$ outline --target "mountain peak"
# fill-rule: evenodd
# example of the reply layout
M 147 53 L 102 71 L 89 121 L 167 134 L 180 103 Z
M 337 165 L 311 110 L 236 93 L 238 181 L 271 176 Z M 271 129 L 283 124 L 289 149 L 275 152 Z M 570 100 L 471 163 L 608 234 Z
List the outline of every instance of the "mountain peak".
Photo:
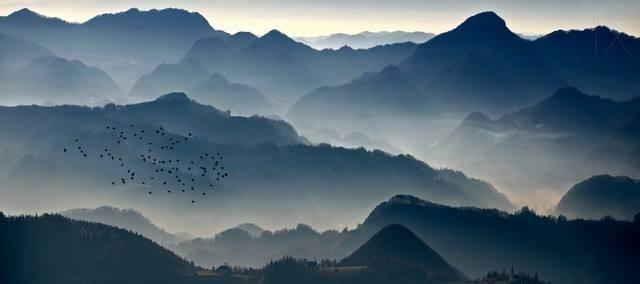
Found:
M 21 9 L 16 11 L 7 16 L 10 17 L 17 17 L 21 18 L 32 17 L 44 18 L 44 16 L 31 10 L 27 8 L 23 8 Z
M 155 101 L 170 102 L 179 103 L 190 102 L 191 100 L 185 93 L 179 92 L 173 92 L 175 93 L 171 93 L 163 95 L 157 98 Z
M 23 8 L 12 13 L 7 16 L 6 19 L 12 22 L 16 23 L 25 24 L 25 23 L 32 24 L 41 24 L 45 23 L 60 24 L 69 24 L 62 19 L 50 17 L 38 13 L 27 8 Z
M 419 267 L 427 268 L 430 276 L 445 279 L 449 281 L 454 280 L 465 280 L 465 276 L 449 264 L 437 253 L 412 232 L 404 226 L 397 224 L 392 224 L 385 227 L 368 240 L 368 241 L 349 256 L 341 261 L 341 265 L 360 266 L 365 266 L 390 265 L 399 261 L 404 266 L 408 264 Z
M 500 17 L 495 13 L 491 11 L 486 11 L 488 12 L 483 12 L 470 17 L 465 20 L 458 28 L 486 29 L 501 29 L 506 28 L 506 22 Z
M 279 40 L 289 40 L 293 41 L 292 39 L 285 34 L 276 29 L 273 29 L 261 37 L 262 39 Z

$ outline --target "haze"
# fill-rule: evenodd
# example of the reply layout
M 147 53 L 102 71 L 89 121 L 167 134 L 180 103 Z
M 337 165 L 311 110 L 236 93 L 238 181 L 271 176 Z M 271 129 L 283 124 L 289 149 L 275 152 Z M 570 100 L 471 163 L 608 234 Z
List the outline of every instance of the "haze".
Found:
M 197 11 L 207 18 L 214 27 L 228 32 L 247 31 L 261 35 L 274 28 L 293 36 L 314 36 L 335 33 L 357 33 L 363 31 L 387 31 L 391 30 L 420 31 L 439 33 L 453 28 L 470 15 L 487 10 L 491 10 L 508 19 L 510 28 L 520 33 L 540 35 L 559 29 L 582 29 L 604 23 L 609 27 L 635 35 L 640 35 L 640 21 L 636 14 L 640 7 L 640 2 L 631 0 L 617 1 L 578 0 L 564 1 L 486 1 L 449 1 L 445 2 L 432 0 L 386 1 L 379 0 L 369 1 L 360 0 L 350 1 L 331 0 L 327 1 L 279 1 L 275 0 L 257 1 L 213 1 L 189 0 L 177 2 L 164 0 L 154 1 L 147 0 L 141 1 L 121 0 L 113 1 L 91 0 L 9 0 L 0 2 L 0 14 L 5 15 L 24 7 L 31 9 L 43 14 L 75 22 L 83 22 L 98 14 L 123 11 L 133 7 L 144 9 L 175 7 Z

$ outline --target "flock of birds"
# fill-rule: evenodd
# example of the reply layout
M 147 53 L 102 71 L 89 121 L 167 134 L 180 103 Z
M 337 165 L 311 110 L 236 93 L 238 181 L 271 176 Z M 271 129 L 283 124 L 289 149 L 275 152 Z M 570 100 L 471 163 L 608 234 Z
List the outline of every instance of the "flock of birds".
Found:
M 190 132 L 183 136 L 171 135 L 162 127 L 153 129 L 138 127 L 132 124 L 128 127 L 105 126 L 107 131 L 113 139 L 102 149 L 96 149 L 95 153 L 89 154 L 79 138 L 75 138 L 73 142 L 81 158 L 94 158 L 108 163 L 112 166 L 118 167 L 118 172 L 122 173 L 111 181 L 111 186 L 124 186 L 130 184 L 144 187 L 148 189 L 148 196 L 157 191 L 166 192 L 167 194 L 180 193 L 190 193 L 191 203 L 196 203 L 196 196 L 203 198 L 207 193 L 203 186 L 212 191 L 221 180 L 229 176 L 223 164 L 223 157 L 219 152 L 213 153 L 206 152 L 190 155 L 177 150 L 181 144 L 185 144 L 193 136 Z M 118 151 L 126 144 L 133 147 L 128 147 L 128 151 Z M 139 149 L 133 158 L 130 149 Z M 67 153 L 72 149 L 64 148 L 62 152 Z

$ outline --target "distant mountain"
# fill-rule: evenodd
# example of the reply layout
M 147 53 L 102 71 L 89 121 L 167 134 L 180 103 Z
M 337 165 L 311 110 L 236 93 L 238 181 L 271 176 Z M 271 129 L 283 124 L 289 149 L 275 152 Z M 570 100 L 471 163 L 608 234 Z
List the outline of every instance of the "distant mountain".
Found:
M 368 207 L 398 192 L 404 192 L 448 204 L 512 209 L 510 201 L 489 184 L 452 170 L 434 168 L 408 155 L 392 155 L 379 151 L 348 149 L 326 145 L 311 145 L 286 122 L 262 117 L 239 117 L 190 100 L 185 94 L 175 93 L 166 95 L 150 102 L 128 105 L 109 105 L 94 108 L 73 106 L 44 107 L 28 106 L 0 108 L 0 130 L 3 134 L 0 140 L 6 150 L 15 153 L 16 158 L 7 159 L 7 176 L 2 179 L 1 191 L 13 197 L 32 195 L 40 202 L 58 203 L 67 208 L 86 206 L 82 200 L 96 200 L 96 194 L 104 197 L 103 201 L 118 207 L 135 207 L 149 213 L 164 207 L 162 214 L 175 216 L 165 225 L 180 231 L 192 226 L 183 222 L 170 223 L 180 216 L 194 219 L 191 224 L 205 224 L 198 229 L 233 226 L 254 216 L 252 222 L 267 223 L 277 217 L 284 224 L 295 224 L 306 220 L 320 224 L 332 224 L 348 215 L 365 214 Z M 221 182 L 204 178 L 194 186 L 200 189 L 180 196 L 200 195 L 195 206 L 183 198 L 168 194 L 143 195 L 140 186 L 161 189 L 163 185 L 159 183 L 112 185 L 114 177 L 121 176 L 124 169 L 99 158 L 97 151 L 110 146 L 117 155 L 127 158 L 158 151 L 168 138 L 182 141 L 168 159 L 176 157 L 193 157 L 197 152 L 222 153 L 229 176 Z M 167 132 L 165 136 L 149 135 L 151 146 L 133 141 L 115 145 L 117 136 L 105 126 L 113 126 L 128 131 L 131 125 L 152 134 L 161 126 Z M 139 159 L 131 159 L 126 168 L 135 170 L 139 176 L 154 175 L 153 167 Z M 65 154 L 62 149 L 72 147 L 74 137 L 81 139 L 88 155 L 85 160 L 75 152 Z M 216 214 L 232 214 L 230 219 L 215 219 Z M 209 208 L 205 214 L 195 214 L 202 205 Z M 45 186 L 52 189 L 43 193 L 36 189 Z M 182 142 L 190 131 L 192 138 Z M 200 196 L 206 188 L 206 197 Z M 211 190 L 212 181 L 217 185 Z M 13 188 L 25 188 L 17 192 Z
M 422 119 L 429 116 L 433 116 L 432 107 L 428 97 L 424 96 L 410 78 L 395 66 L 388 66 L 377 73 L 367 73 L 349 83 L 333 87 L 324 87 L 316 89 L 300 98 L 289 110 L 287 118 L 295 122 L 319 122 L 324 127 L 341 130 L 362 131 L 367 131 L 369 126 L 379 121 L 387 119 L 391 120 L 401 117 L 418 117 Z
M 548 194 L 560 195 L 568 187 L 585 177 L 607 172 L 612 174 L 633 176 L 640 168 L 640 164 L 631 157 L 637 156 L 640 139 L 633 134 L 634 119 L 640 112 L 640 99 L 617 101 L 586 94 L 574 88 L 563 88 L 556 91 L 549 97 L 536 104 L 502 116 L 494 120 L 481 113 L 472 113 L 453 131 L 434 145 L 425 146 L 423 155 L 439 161 L 447 161 L 446 166 L 457 168 L 488 180 L 505 188 L 510 188 L 523 198 L 532 199 L 531 190 L 541 191 L 541 185 Z M 506 168 L 511 174 L 504 175 Z
M 601 175 L 592 177 L 575 185 L 565 194 L 557 205 L 556 212 L 570 217 L 583 218 L 600 218 L 606 216 L 610 216 L 625 220 L 631 220 L 636 213 L 640 212 L 640 181 L 628 177 L 622 176 L 615 177 L 608 175 Z
M 175 33 L 183 36 L 187 33 L 199 36 L 212 32 L 213 28 L 209 24 L 207 20 L 197 12 L 191 12 L 180 9 L 171 8 L 159 10 L 155 9 L 147 11 L 141 11 L 135 7 L 126 11 L 117 13 L 99 15 L 82 24 L 85 28 L 96 30 L 111 30 L 120 32 L 129 31 L 137 33 L 146 34 L 152 33 L 167 34 Z
M 0 79 L 9 73 L 14 71 L 28 64 L 36 58 L 54 56 L 52 52 L 41 46 L 27 41 L 15 38 L 0 33 Z
M 342 249 L 349 250 L 366 241 L 383 228 L 391 224 L 401 224 L 413 232 L 452 264 L 471 277 L 478 277 L 487 271 L 508 269 L 513 266 L 528 271 L 535 271 L 543 275 L 553 283 L 630 283 L 637 282 L 640 276 L 633 263 L 637 263 L 639 256 L 639 249 L 634 243 L 640 235 L 640 227 L 633 223 L 606 219 L 595 221 L 574 220 L 570 221 L 560 218 L 539 216 L 527 208 L 512 214 L 492 209 L 460 208 L 439 205 L 410 196 L 396 196 L 374 209 L 361 226 L 342 242 Z
M 507 125 L 519 129 L 535 131 L 566 131 L 577 132 L 600 131 L 609 132 L 625 123 L 634 115 L 640 113 L 640 99 L 631 100 L 619 102 L 593 95 L 588 95 L 575 88 L 561 88 L 551 96 L 532 106 L 501 117 L 497 122 L 503 125 Z
M 589 93 L 596 93 L 604 97 L 619 99 L 630 99 L 640 94 L 640 83 L 636 79 L 640 74 L 640 39 L 635 37 L 609 28 L 605 26 L 599 26 L 591 29 L 565 31 L 561 30 L 553 32 L 537 39 L 531 43 L 533 51 L 567 81 L 570 85 L 575 86 Z
M 397 266 L 411 267 L 424 273 L 426 279 L 436 282 L 458 282 L 467 280 L 463 274 L 448 263 L 439 255 L 403 225 L 393 224 L 383 228 L 353 253 L 344 259 L 340 261 L 340 265 L 347 266 L 360 266 L 386 268 Z
M 175 252 L 194 261 L 199 265 L 207 266 L 218 266 L 227 262 L 239 265 L 254 267 L 261 267 L 270 261 L 289 256 L 299 258 L 330 258 L 343 257 L 350 252 L 335 252 L 335 245 L 340 240 L 342 235 L 336 231 L 319 232 L 302 223 L 291 229 L 283 229 L 272 232 L 263 230 L 261 234 L 255 235 L 259 231 L 251 224 L 243 224 L 216 234 L 213 238 L 198 238 L 180 243 Z
M 131 93 L 132 98 L 144 99 L 153 94 L 161 94 L 169 92 L 185 92 L 200 102 L 211 105 L 222 110 L 229 110 L 233 113 L 248 116 L 259 114 L 264 115 L 281 113 L 280 107 L 258 90 L 246 84 L 231 82 L 219 73 L 215 73 L 205 78 L 205 74 L 209 73 L 203 65 L 194 60 L 186 60 L 175 64 L 161 64 L 150 74 L 140 78 Z
M 3 94 L 1 99 L 7 103 L 20 103 L 24 104 L 37 103 L 74 103 L 93 104 L 106 98 L 119 96 L 122 91 L 114 81 L 103 71 L 99 68 L 88 66 L 79 61 L 70 61 L 57 57 L 39 57 L 29 63 L 6 76 L 0 89 Z
M 3 252 L 0 258 L 0 280 L 4 283 L 126 283 L 195 283 L 193 275 L 197 269 L 193 265 L 142 236 L 120 229 L 102 224 L 71 220 L 58 215 L 8 217 L 0 213 L 0 248 Z
M 509 30 L 504 20 L 492 12 L 485 12 L 470 17 L 453 30 L 443 33 L 420 45 L 396 67 L 387 67 L 374 74 L 363 76 L 369 80 L 357 79 L 345 84 L 329 87 L 320 87 L 308 93 L 292 106 L 289 112 L 291 121 L 297 126 L 309 125 L 316 128 L 335 128 L 339 131 L 356 130 L 374 138 L 393 139 L 399 135 L 412 135 L 406 140 L 418 140 L 426 138 L 416 133 L 437 131 L 441 126 L 428 125 L 427 121 L 447 119 L 458 119 L 473 111 L 481 111 L 492 115 L 503 114 L 537 102 L 546 95 L 565 85 L 563 79 L 531 50 L 530 41 L 523 39 Z M 353 122 L 342 123 L 337 126 L 333 118 L 346 108 L 349 115 L 361 116 Z M 404 130 L 394 132 L 397 127 Z M 409 124 L 416 127 L 402 127 Z M 395 114 L 385 118 L 388 113 Z M 304 113 L 309 115 L 295 115 Z
M 103 206 L 93 209 L 84 208 L 72 209 L 60 212 L 61 215 L 73 219 L 100 223 L 117 227 L 135 232 L 144 236 L 166 247 L 177 244 L 181 239 L 176 236 L 169 233 L 153 224 L 150 220 L 139 212 L 132 209 L 123 209 L 107 206 Z
M 530 50 L 527 42 L 509 30 L 504 20 L 492 12 L 483 12 L 469 18 L 453 30 L 439 35 L 418 47 L 415 53 L 401 64 L 401 68 L 411 76 L 435 100 L 457 108 L 497 112 L 535 102 L 544 94 L 564 85 L 563 80 L 545 63 Z
M 12 32 L 31 34 L 38 34 L 51 31 L 61 31 L 67 29 L 73 28 L 75 24 L 67 22 L 61 19 L 53 17 L 48 17 L 25 8 L 23 8 L 4 17 L 0 17 L 0 26 L 4 29 L 6 29 Z
M 83 23 L 69 23 L 59 19 L 47 17 L 26 9 L 15 12 L 5 17 L 0 17 L 0 32 L 37 43 L 50 49 L 60 56 L 67 58 L 73 58 L 105 70 L 121 85 L 128 89 L 138 77 L 163 62 L 173 62 L 178 60 L 197 39 L 209 36 L 227 36 L 226 33 L 213 29 L 203 16 L 197 13 L 178 9 L 170 9 L 141 11 L 134 8 L 123 12 L 99 15 Z
M 337 33 L 324 36 L 306 37 L 298 37 L 296 39 L 316 49 L 338 49 L 344 46 L 348 46 L 357 49 L 365 49 L 380 45 L 408 42 L 418 43 L 422 43 L 427 41 L 435 36 L 433 33 L 396 31 L 390 32 L 386 31 L 376 32 L 369 32 L 365 31 L 357 34 L 353 34 Z
M 157 86 L 192 86 L 194 81 L 202 81 L 217 72 L 231 81 L 249 85 L 258 89 L 270 99 L 286 106 L 290 104 L 303 94 L 316 87 L 346 82 L 362 74 L 363 72 L 377 70 L 387 65 L 397 63 L 408 56 L 415 48 L 416 44 L 407 43 L 379 46 L 370 49 L 356 50 L 349 48 L 319 51 L 301 43 L 276 30 L 273 30 L 259 38 L 249 33 L 239 33 L 227 38 L 209 38 L 198 40 L 179 63 L 160 66 L 150 74 L 142 77 L 132 90 L 132 94 L 144 97 L 157 96 Z M 160 76 L 173 76 L 173 85 L 165 84 Z M 165 69 L 161 74 L 159 69 Z M 190 68 L 186 72 L 184 68 Z
M 195 99 L 203 103 L 210 104 L 222 109 L 230 110 L 235 113 L 246 115 L 261 114 L 272 114 L 279 113 L 279 107 L 272 101 L 266 98 L 261 92 L 256 89 L 244 84 L 234 83 L 230 82 L 220 74 L 215 73 L 206 80 L 198 84 L 188 91 Z
M 254 224 L 250 223 L 244 223 L 239 225 L 238 225 L 234 228 L 240 229 L 248 233 L 253 237 L 256 238 L 261 236 L 266 230 Z

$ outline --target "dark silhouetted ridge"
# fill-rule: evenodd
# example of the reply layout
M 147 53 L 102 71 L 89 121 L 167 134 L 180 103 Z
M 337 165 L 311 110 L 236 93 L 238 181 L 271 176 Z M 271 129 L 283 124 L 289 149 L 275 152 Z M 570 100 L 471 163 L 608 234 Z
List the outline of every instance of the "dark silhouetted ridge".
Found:
M 640 180 L 635 180 L 626 176 L 620 176 L 601 175 L 594 176 L 575 185 L 564 195 L 558 204 L 557 209 L 558 213 L 567 215 L 571 217 L 592 218 L 598 219 L 604 216 L 612 216 L 619 219 L 631 220 L 635 214 L 640 210 Z
M 185 93 L 179 92 L 173 92 L 175 93 L 171 93 L 163 95 L 157 98 L 155 101 L 169 102 L 182 103 L 187 103 L 192 101 Z
M 435 277 L 452 281 L 457 281 L 466 279 L 464 275 L 445 261 L 438 253 L 433 250 L 412 232 L 404 226 L 397 224 L 393 224 L 385 227 L 368 240 L 368 241 L 349 256 L 341 261 L 341 265 L 358 266 L 364 266 L 393 265 L 393 263 L 403 263 L 409 266 L 413 266 L 425 268 Z
M 468 31 L 490 31 L 503 30 L 507 29 L 505 21 L 495 13 L 491 11 L 486 11 L 488 12 L 483 12 L 470 17 L 457 27 L 457 29 Z

